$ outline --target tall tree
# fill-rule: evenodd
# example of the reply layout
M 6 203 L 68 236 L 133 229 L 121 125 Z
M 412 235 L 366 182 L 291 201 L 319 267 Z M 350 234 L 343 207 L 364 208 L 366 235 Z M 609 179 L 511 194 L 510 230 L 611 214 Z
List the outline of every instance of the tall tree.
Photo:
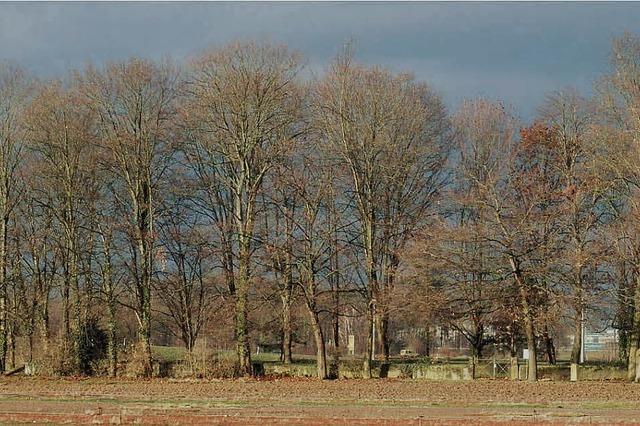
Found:
M 84 322 L 80 277 L 81 270 L 80 261 L 81 252 L 80 237 L 83 215 L 89 202 L 87 187 L 88 173 L 87 152 L 92 147 L 91 119 L 89 111 L 78 102 L 78 93 L 72 88 L 65 87 L 61 81 L 42 85 L 38 90 L 29 108 L 27 120 L 29 146 L 41 163 L 39 178 L 36 182 L 39 186 L 40 200 L 44 207 L 50 211 L 59 226 L 58 235 L 62 251 L 63 265 L 63 279 L 61 291 L 63 298 L 62 344 L 74 358 L 73 369 L 79 372 L 86 363 L 82 349 Z
M 224 48 L 206 53 L 194 63 L 188 86 L 184 110 L 185 126 L 188 132 L 190 159 L 196 162 L 198 170 L 216 187 L 215 192 L 230 202 L 227 212 L 231 220 L 227 228 L 233 237 L 228 243 L 232 262 L 227 262 L 227 268 L 231 268 L 235 305 L 235 330 L 238 371 L 245 376 L 251 373 L 249 334 L 247 322 L 248 297 L 252 284 L 252 260 L 256 244 L 255 237 L 256 217 L 265 176 L 280 161 L 285 150 L 300 133 L 301 89 L 297 81 L 300 68 L 298 56 L 280 45 L 246 43 L 230 45 Z
M 549 130 L 546 145 L 548 149 L 548 165 L 558 182 L 558 186 L 564 186 L 564 215 L 559 223 L 561 243 L 564 247 L 563 254 L 556 264 L 559 273 L 555 276 L 565 283 L 569 304 L 573 310 L 574 338 L 571 356 L 571 363 L 580 363 L 585 312 L 597 294 L 598 282 L 594 282 L 603 259 L 598 231 L 608 218 L 606 204 L 614 182 L 607 174 L 601 160 L 603 153 L 591 136 L 592 124 L 594 118 L 587 102 L 573 88 L 549 94 L 540 110 L 541 118 Z
M 514 286 L 519 302 L 520 317 L 527 339 L 529 380 L 537 381 L 537 351 L 535 327 L 535 309 L 538 293 L 545 288 L 541 284 L 546 274 L 547 264 L 542 260 L 553 253 L 550 248 L 553 226 L 549 226 L 557 219 L 557 209 L 552 208 L 558 203 L 559 195 L 539 164 L 545 158 L 538 151 L 516 140 L 517 122 L 504 106 L 481 100 L 463 103 L 454 120 L 457 137 L 461 139 L 462 150 L 461 161 L 467 170 L 466 177 L 474 186 L 472 204 L 477 212 L 482 214 L 481 221 L 486 232 L 482 237 L 503 260 L 495 266 L 494 272 L 505 277 L 505 284 Z
M 175 109 L 178 92 L 178 72 L 175 66 L 167 62 L 159 63 L 134 58 L 124 63 L 111 63 L 101 70 L 90 67 L 79 77 L 86 105 L 93 111 L 97 124 L 102 167 L 114 178 L 114 199 L 121 207 L 127 227 L 127 233 L 133 248 L 130 261 L 131 278 L 134 308 L 139 324 L 138 335 L 144 362 L 142 373 L 146 376 L 152 375 L 151 328 L 151 307 L 154 272 L 154 254 L 156 235 L 155 225 L 158 214 L 157 207 L 162 193 L 161 188 L 173 155 L 175 139 Z
M 325 78 L 317 84 L 314 102 L 314 126 L 321 132 L 330 156 L 336 159 L 336 167 L 344 169 L 343 189 L 349 192 L 354 203 L 352 211 L 357 220 L 355 231 L 361 254 L 364 275 L 363 292 L 366 301 L 369 330 L 363 367 L 365 377 L 371 376 L 371 359 L 374 342 L 373 326 L 377 316 L 385 359 L 389 356 L 387 332 L 389 319 L 387 296 L 392 291 L 399 262 L 399 253 L 412 233 L 424 222 L 443 182 L 443 171 L 448 149 L 448 122 L 442 101 L 424 84 L 416 82 L 410 75 L 394 73 L 378 68 L 368 68 L 353 64 L 348 54 L 339 58 L 331 67 Z
M 613 41 L 611 58 L 612 72 L 597 83 L 596 90 L 599 102 L 600 121 L 595 136 L 602 146 L 607 147 L 608 151 L 605 155 L 604 160 L 611 170 L 626 187 L 627 200 L 631 214 L 625 217 L 632 223 L 637 223 L 632 219 L 635 215 L 637 190 L 640 186 L 640 117 L 640 38 L 630 33 L 626 33 Z M 629 337 L 628 379 L 640 381 L 640 287 L 636 273 L 635 289 L 632 299 L 633 318 Z M 627 247 L 632 249 L 626 258 L 633 262 L 635 256 L 633 252 L 635 230 L 621 237 L 627 241 L 632 241 Z
M 294 274 L 295 264 L 293 253 L 293 239 L 295 218 L 299 211 L 299 201 L 295 188 L 291 183 L 292 161 L 287 161 L 288 165 L 282 164 L 275 168 L 265 197 L 264 234 L 261 238 L 264 246 L 270 267 L 277 285 L 278 293 L 281 304 L 282 346 L 283 364 L 292 364 L 292 345 L 293 341 L 292 312 L 296 291 Z
M 331 190 L 332 170 L 313 145 L 308 144 L 297 159 L 297 166 L 290 170 L 288 184 L 292 189 L 298 202 L 298 211 L 282 211 L 289 215 L 293 228 L 290 250 L 297 273 L 295 278 L 304 302 L 315 341 L 317 372 L 318 378 L 325 379 L 329 377 L 329 372 L 327 367 L 326 334 L 321 321 L 321 312 L 326 309 L 326 296 L 331 293 L 331 277 L 336 271 L 332 269 L 334 232 L 331 226 L 330 208 L 333 200 Z
M 5 366 L 7 347 L 7 275 L 8 251 L 8 225 L 17 202 L 20 184 L 18 174 L 23 155 L 24 131 L 23 121 L 24 115 L 24 109 L 28 101 L 28 81 L 25 73 L 21 69 L 0 62 L 0 372 L 5 371 Z

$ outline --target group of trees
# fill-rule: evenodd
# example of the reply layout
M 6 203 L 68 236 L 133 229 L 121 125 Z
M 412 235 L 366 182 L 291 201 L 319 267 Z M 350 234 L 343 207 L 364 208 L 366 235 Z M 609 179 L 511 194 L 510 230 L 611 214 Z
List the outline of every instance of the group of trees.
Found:
M 377 337 L 384 360 L 390 357 L 390 323 L 409 307 L 424 327 L 436 322 L 460 330 L 479 357 L 490 338 L 505 337 L 513 354 L 522 336 L 530 352 L 530 378 L 536 380 L 536 349 L 543 344 L 550 362 L 555 358 L 551 333 L 557 318 L 569 318 L 575 331 L 571 361 L 579 362 L 584 312 L 598 312 L 622 331 L 631 379 L 640 363 L 640 203 L 640 39 L 628 34 L 614 42 L 611 74 L 600 79 L 590 100 L 569 89 L 549 95 L 533 124 L 523 126 L 508 107 L 482 99 L 465 102 L 450 116 L 439 95 L 409 75 L 357 64 L 347 49 L 318 78 L 305 78 L 300 56 L 284 47 L 266 43 L 240 43 L 209 51 L 187 65 L 138 59 L 75 71 L 58 80 L 40 81 L 7 64 L 0 71 L 0 371 L 13 362 L 17 337 L 27 338 L 29 360 L 35 352 L 59 354 L 58 370 L 69 374 L 90 373 L 96 339 L 105 339 L 110 375 L 117 374 L 120 313 L 133 312 L 137 325 L 137 350 L 144 376 L 152 375 L 152 329 L 163 322 L 191 353 L 204 329 L 232 314 L 237 374 L 251 375 L 251 337 L 255 304 L 262 304 L 266 288 L 276 311 L 285 364 L 292 361 L 294 309 L 300 306 L 314 338 L 319 378 L 328 377 L 326 340 L 339 347 L 339 318 L 356 315 L 366 320 L 363 375 L 370 378 Z
M 639 137 L 638 104 L 640 68 L 640 41 L 629 33 L 613 43 L 613 71 L 596 83 L 593 97 L 589 100 L 570 88 L 548 94 L 533 124 L 522 126 L 506 106 L 483 100 L 464 102 L 452 119 L 457 156 L 451 182 L 444 194 L 446 200 L 445 213 L 423 230 L 409 255 L 420 282 L 430 281 L 432 290 L 440 305 L 435 309 L 441 320 L 461 332 L 468 340 L 476 356 L 480 356 L 485 346 L 505 333 L 512 355 L 516 354 L 514 333 L 523 335 L 529 352 L 529 379 L 536 380 L 537 350 L 542 347 L 549 362 L 555 362 L 555 348 L 549 332 L 555 324 L 570 322 L 573 336 L 571 363 L 581 363 L 582 333 L 586 316 L 604 319 L 605 324 L 614 325 L 626 339 L 622 343 L 623 357 L 628 360 L 629 379 L 638 379 L 640 372 L 637 368 L 639 288 L 636 284 L 638 271 L 632 259 L 635 247 L 632 229 L 637 182 L 633 164 L 637 161 L 635 147 Z

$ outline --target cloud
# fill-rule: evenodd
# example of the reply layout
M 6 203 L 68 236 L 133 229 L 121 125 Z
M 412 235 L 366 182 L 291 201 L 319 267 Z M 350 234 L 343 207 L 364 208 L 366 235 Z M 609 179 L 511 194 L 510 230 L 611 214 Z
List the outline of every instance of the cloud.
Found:
M 331 60 L 346 39 L 356 39 L 358 60 L 413 72 L 443 92 L 453 106 L 460 98 L 482 94 L 514 104 L 526 116 L 531 115 L 544 92 L 570 84 L 587 91 L 592 80 L 607 69 L 607 60 L 611 38 L 625 30 L 640 32 L 640 6 L 636 3 L 354 3 L 223 3 L 74 3 L 0 3 L 0 54 L 2 59 L 22 63 L 39 75 L 50 76 L 84 64 L 88 60 L 96 62 L 124 59 L 133 55 L 157 58 L 167 54 L 179 59 L 192 56 L 212 44 L 220 44 L 239 39 L 265 39 L 286 43 L 305 54 L 316 67 Z

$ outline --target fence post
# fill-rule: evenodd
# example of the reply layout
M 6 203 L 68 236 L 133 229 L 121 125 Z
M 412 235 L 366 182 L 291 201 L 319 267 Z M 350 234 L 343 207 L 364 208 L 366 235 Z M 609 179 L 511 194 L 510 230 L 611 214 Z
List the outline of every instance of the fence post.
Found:
M 518 380 L 519 378 L 518 365 L 518 358 L 516 357 L 511 357 L 510 362 L 511 360 L 511 368 L 510 370 L 511 380 Z
M 570 368 L 570 381 L 574 382 L 578 381 L 578 364 L 576 363 L 571 363 Z

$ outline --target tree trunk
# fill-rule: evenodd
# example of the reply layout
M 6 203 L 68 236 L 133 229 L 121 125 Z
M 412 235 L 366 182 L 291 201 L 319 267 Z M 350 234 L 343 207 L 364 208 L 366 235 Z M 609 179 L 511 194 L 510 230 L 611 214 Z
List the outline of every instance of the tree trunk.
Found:
M 509 260 L 519 291 L 525 331 L 525 335 L 527 340 L 527 346 L 529 355 L 528 364 L 528 381 L 533 382 L 537 382 L 537 357 L 533 314 L 529 302 L 527 285 L 526 280 L 521 271 L 519 263 L 515 258 L 511 257 Z
M 572 347 L 571 356 L 570 360 L 572 364 L 579 364 L 581 361 L 582 337 L 582 327 L 583 329 L 582 320 L 582 316 L 581 307 L 576 310 L 576 317 L 574 320 L 574 339 Z
M 63 282 L 62 295 L 63 300 L 62 327 L 62 335 L 63 343 L 67 349 L 71 342 L 71 336 L 70 313 L 70 283 L 67 276 Z
M 8 365 L 8 369 L 15 369 L 16 360 L 16 344 L 15 325 L 14 321 L 9 327 L 8 337 L 9 357 Z
M 71 266 L 71 277 L 72 287 L 74 294 L 73 300 L 74 316 L 73 349 L 74 356 L 75 358 L 74 363 L 77 371 L 82 374 L 88 373 L 88 363 L 85 344 L 85 334 L 86 330 L 83 323 L 84 323 L 82 316 L 82 297 L 80 291 L 77 260 L 77 255 L 75 252 L 75 248 L 73 248 Z
M 221 245 L 223 250 L 222 261 L 222 265 L 224 273 L 225 280 L 229 293 L 233 297 L 235 297 L 236 289 L 235 283 L 234 266 L 234 254 L 226 237 L 223 237 Z
M 249 284 L 248 255 L 248 247 L 241 248 L 242 252 L 240 256 L 238 278 L 236 284 L 235 319 L 235 334 L 237 362 L 238 373 L 243 376 L 250 376 L 252 372 L 248 334 L 247 320 L 248 312 L 248 290 Z
M 109 363 L 109 374 L 112 378 L 117 376 L 117 324 L 116 320 L 117 312 L 117 307 L 112 273 L 111 250 L 111 235 L 102 235 L 103 250 L 105 261 L 105 265 L 103 278 L 106 292 L 108 311 L 107 340 L 107 355 Z
M 526 290 L 521 290 L 522 296 L 525 331 L 529 356 L 528 363 L 528 381 L 533 382 L 537 381 L 537 359 L 535 335 L 533 319 L 528 301 L 526 299 Z
M 427 324 L 425 328 L 426 332 L 425 345 L 425 355 L 430 358 L 431 352 L 431 328 L 429 324 Z
M 46 287 L 43 292 L 40 296 L 41 301 L 41 307 L 39 311 L 39 326 L 40 336 L 43 343 L 43 350 L 45 353 L 48 349 L 50 341 L 49 318 L 49 284 L 45 282 L 42 284 Z
M 367 312 L 367 335 L 363 365 L 363 378 L 368 379 L 372 378 L 372 361 L 373 341 L 375 310 L 374 302 L 370 302 Z
M 574 339 L 571 354 L 571 364 L 579 364 L 582 360 L 581 358 L 583 333 L 584 323 L 583 325 L 584 317 L 584 307 L 582 282 L 580 273 L 582 269 L 582 265 L 578 265 L 577 268 L 578 273 L 575 279 L 576 297 L 574 308 L 575 308 L 574 329 Z
M 556 360 L 555 349 L 553 341 L 549 334 L 548 325 L 545 324 L 543 335 L 546 351 L 547 359 L 548 363 L 553 365 L 556 364 Z
M 510 354 L 511 358 L 517 358 L 516 336 L 516 324 L 517 323 L 513 322 L 512 323 L 509 330 L 509 344 Z
M 288 239 L 286 251 L 287 250 L 284 268 L 284 272 L 282 277 L 283 281 L 283 287 L 281 292 L 282 310 L 282 361 L 287 365 L 292 363 L 292 334 L 291 313 L 291 309 L 293 294 L 293 288 L 294 284 L 292 259 L 290 242 Z M 289 235 L 289 226 L 286 231 Z
M 316 353 L 317 375 L 319 379 L 328 379 L 328 374 L 326 356 L 326 351 L 323 331 L 315 307 L 307 303 L 307 308 L 311 324 L 313 330 L 316 347 Z
M 628 379 L 631 381 L 640 381 L 640 275 L 636 279 L 636 283 L 634 297 L 634 309 L 633 324 L 630 342 L 628 362 Z
M 31 331 L 28 334 L 28 346 L 29 350 L 28 355 L 28 361 L 31 362 L 33 361 L 34 338 L 33 334 L 33 330 L 29 330 Z
M 476 358 L 481 358 L 483 353 L 484 345 L 484 340 L 482 336 L 480 337 L 476 337 L 476 338 L 473 343 L 472 348 L 473 352 L 473 356 Z
M 339 321 L 338 306 L 336 305 L 332 323 L 332 332 L 333 342 L 336 353 L 336 354 L 339 353 L 340 342 L 339 333 Z
M 238 274 L 236 282 L 235 313 L 235 332 L 237 363 L 237 372 L 242 376 L 252 376 L 252 369 L 248 325 L 248 297 L 251 280 L 251 239 L 253 235 L 253 202 L 249 199 L 244 200 L 245 196 L 251 197 L 244 174 L 234 190 L 234 219 L 238 242 Z
M 289 297 L 283 297 L 282 329 L 282 346 L 283 362 L 287 365 L 292 363 L 292 336 L 291 313 L 291 305 Z
M 6 285 L 3 279 L 3 282 L 0 286 L 0 374 L 6 372 L 7 339 L 7 308 Z
M 339 334 L 340 324 L 339 326 L 340 310 L 340 264 L 338 250 L 338 242 L 337 229 L 334 223 L 333 228 L 334 237 L 333 238 L 333 253 L 332 257 L 333 261 L 332 286 L 334 309 L 332 321 L 332 334 L 334 347 L 336 357 L 339 353 L 340 341 Z
M 140 252 L 143 260 L 141 280 L 139 284 L 139 310 L 138 314 L 139 320 L 139 342 L 143 356 L 143 375 L 146 377 L 151 377 L 153 372 L 152 362 L 153 362 L 150 339 L 151 335 L 151 300 L 150 302 L 151 290 L 150 288 L 151 284 L 151 254 L 146 241 L 146 236 L 144 236 L 140 246 Z
M 140 350 L 142 351 L 143 359 L 143 369 L 142 373 L 144 377 L 151 377 L 153 373 L 153 362 L 151 345 L 150 340 L 150 328 L 151 330 L 150 317 L 146 313 L 146 308 L 142 308 L 143 313 L 140 319 L 139 330 L 139 340 Z
M 636 381 L 637 359 L 637 353 L 640 352 L 640 348 L 638 346 L 638 342 L 635 338 L 630 341 L 630 347 L 628 353 L 628 368 L 627 377 L 629 381 Z
M 109 308 L 108 331 L 107 330 L 108 345 L 109 374 L 112 378 L 117 376 L 117 359 L 116 322 L 116 312 L 115 305 L 112 301 L 109 304 Z
M 153 268 L 153 255 L 152 250 L 153 246 L 154 218 L 150 179 L 148 175 L 141 183 L 140 193 L 132 193 L 137 226 L 137 248 L 140 259 L 140 277 L 137 284 L 139 330 L 138 335 L 140 348 L 143 356 L 143 375 L 150 378 L 153 373 L 153 362 L 151 346 L 151 292 Z
M 382 312 L 378 314 L 377 327 L 378 325 L 378 335 L 380 340 L 380 344 L 382 351 L 383 359 L 385 362 L 389 362 L 390 350 L 390 345 L 388 337 L 389 316 L 388 312 L 385 307 Z
M 107 354 L 109 362 L 109 374 L 112 378 L 117 376 L 117 324 L 116 320 L 117 308 L 114 293 L 113 285 L 111 277 L 110 266 L 108 266 L 108 278 L 106 278 L 108 285 L 107 293 L 108 313 L 108 322 L 107 337 L 108 341 Z
M 7 342 L 7 323 L 8 319 L 7 292 L 7 286 L 6 273 L 7 269 L 6 265 L 7 255 L 7 220 L 2 220 L 0 223 L 0 373 L 4 372 L 6 368 Z M 3 200 L 4 204 L 6 204 L 6 200 Z

